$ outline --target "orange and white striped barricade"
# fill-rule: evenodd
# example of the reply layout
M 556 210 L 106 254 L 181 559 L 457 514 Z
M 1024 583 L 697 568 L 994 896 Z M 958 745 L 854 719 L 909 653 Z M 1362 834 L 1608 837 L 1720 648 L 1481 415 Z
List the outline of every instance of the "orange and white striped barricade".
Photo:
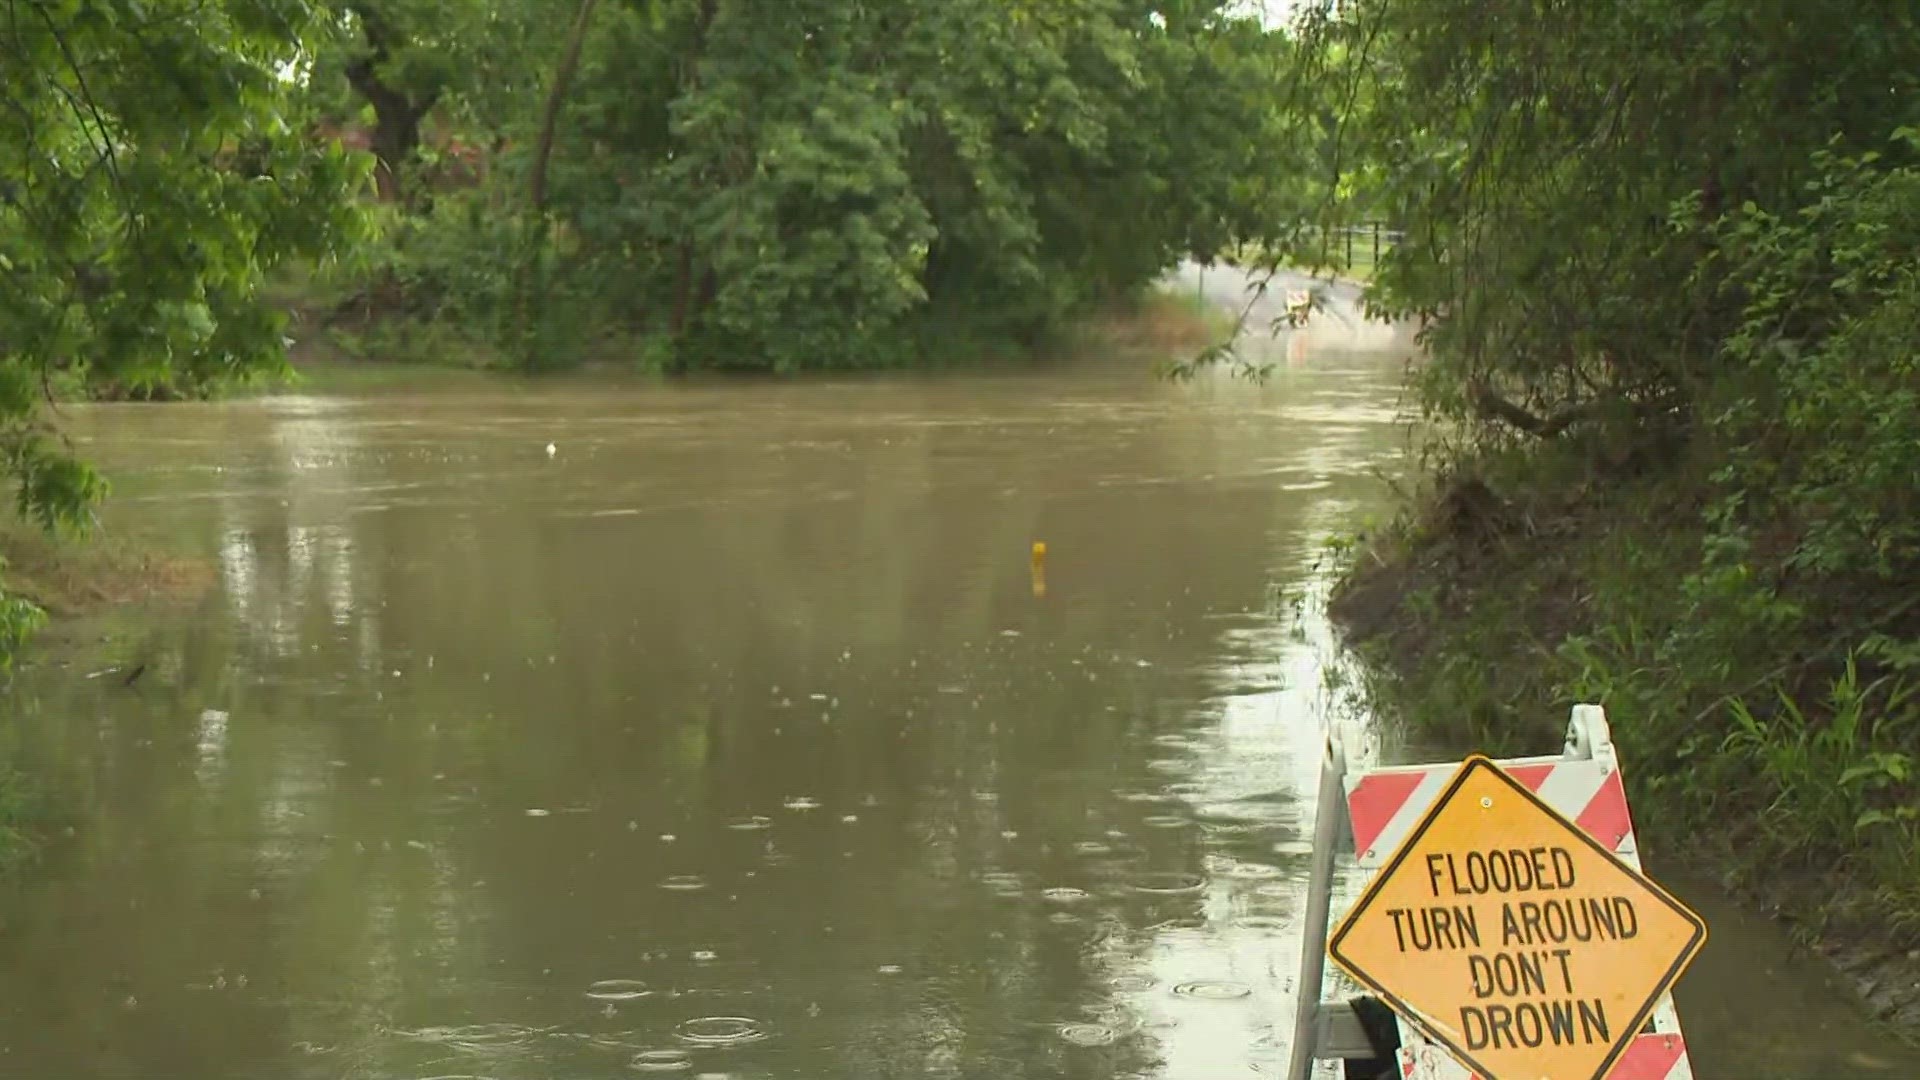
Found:
M 1643 875 L 1629 808 L 1604 711 L 1596 705 L 1574 706 L 1563 754 L 1495 762 L 1484 760 L 1348 771 L 1345 740 L 1329 735 L 1321 782 L 1289 1080 L 1309 1080 L 1318 1061 L 1383 1058 L 1345 1003 L 1320 1000 L 1328 953 L 1353 972 L 1375 958 L 1384 972 L 1405 959 L 1395 976 L 1359 979 L 1395 1009 L 1399 1043 L 1391 1052 L 1402 1080 L 1692 1080 L 1693 1074 L 1669 988 L 1704 942 L 1705 924 Z M 1580 998 L 1583 1032 L 1570 1019 L 1575 999 L 1535 998 L 1526 978 L 1496 994 L 1493 961 L 1504 962 L 1502 976 L 1530 967 L 1542 993 L 1565 991 L 1606 983 L 1609 1002 L 1634 1002 L 1610 1017 L 1619 1030 L 1611 1030 L 1602 997 Z M 1343 848 L 1354 854 L 1365 891 L 1328 943 L 1335 858 Z M 1487 850 L 1466 885 L 1450 838 L 1471 835 L 1515 838 L 1520 847 Z M 1557 904 L 1563 928 L 1548 942 L 1535 918 Z M 1428 887 L 1434 907 L 1407 906 Z M 1482 998 L 1518 1001 L 1518 1005 L 1474 1004 Z M 1581 894 L 1605 886 L 1620 895 Z M 1619 926 L 1608 916 L 1626 904 Z M 1517 948 L 1556 943 L 1559 949 Z

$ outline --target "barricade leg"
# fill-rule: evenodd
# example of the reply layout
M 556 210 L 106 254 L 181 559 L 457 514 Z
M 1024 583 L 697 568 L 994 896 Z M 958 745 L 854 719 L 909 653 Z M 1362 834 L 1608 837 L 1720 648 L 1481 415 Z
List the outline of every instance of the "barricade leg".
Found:
M 1326 961 L 1325 946 L 1329 932 L 1335 852 L 1345 807 L 1345 752 L 1339 738 L 1329 733 L 1319 786 L 1300 970 L 1296 985 L 1296 1014 L 1288 1080 L 1310 1080 L 1316 1058 L 1318 1024 Z

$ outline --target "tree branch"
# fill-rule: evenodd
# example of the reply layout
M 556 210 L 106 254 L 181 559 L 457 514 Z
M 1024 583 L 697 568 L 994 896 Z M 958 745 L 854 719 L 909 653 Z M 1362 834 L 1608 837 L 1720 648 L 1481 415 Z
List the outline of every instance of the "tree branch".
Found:
M 54 80 L 48 80 L 75 111 L 82 131 L 87 132 L 86 117 L 90 115 L 99 132 L 101 143 L 96 152 L 105 163 L 116 189 L 124 196 L 124 190 L 117 166 L 117 156 L 113 148 L 113 136 L 92 95 L 83 72 L 59 27 L 45 6 L 36 6 L 36 10 L 47 27 L 75 80 L 80 92 L 80 99 L 76 100 L 71 92 Z M 90 133 L 87 141 L 93 142 Z M 133 223 L 129 214 L 129 225 Z
M 596 0 L 582 0 L 545 104 L 530 183 L 530 200 L 533 208 L 537 213 L 545 208 L 547 174 L 560 113 L 568 86 L 577 67 L 585 36 Z
M 1665 401 L 1613 401 L 1591 400 L 1574 404 L 1544 416 L 1538 415 L 1502 396 L 1481 382 L 1468 388 L 1468 397 L 1475 416 L 1481 419 L 1500 422 L 1542 440 L 1554 438 L 1579 423 L 1603 418 L 1624 409 L 1629 415 L 1641 418 L 1659 416 L 1673 411 L 1673 403 Z

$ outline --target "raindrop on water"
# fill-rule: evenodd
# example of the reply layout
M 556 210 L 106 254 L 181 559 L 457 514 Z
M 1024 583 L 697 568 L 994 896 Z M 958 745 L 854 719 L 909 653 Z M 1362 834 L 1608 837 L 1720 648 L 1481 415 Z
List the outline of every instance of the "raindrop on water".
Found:
M 1205 919 L 1194 917 L 1174 917 L 1153 925 L 1149 929 L 1160 932 L 1195 931 L 1206 929 L 1208 924 Z
M 1259 915 L 1246 915 L 1233 920 L 1233 925 L 1241 929 L 1280 932 L 1291 931 L 1292 925 L 1286 920 L 1275 916 Z
M 725 1046 L 757 1041 L 767 1037 L 767 1032 L 760 1021 L 745 1017 L 704 1017 L 684 1021 L 675 1028 L 675 1036 L 685 1041 L 702 1045 Z
M 1236 862 L 1224 869 L 1226 876 L 1242 879 L 1266 879 L 1279 876 L 1282 872 L 1277 868 L 1269 865 L 1243 862 Z
M 1150 872 L 1141 874 L 1132 879 L 1130 886 L 1134 892 L 1156 895 L 1192 895 L 1204 891 L 1206 882 L 1200 875 L 1178 872 Z
M 586 992 L 586 996 L 592 999 L 606 1001 L 619 1001 L 636 999 L 651 993 L 643 981 L 628 979 L 608 979 L 594 982 Z
M 686 892 L 692 892 L 706 889 L 708 884 L 704 878 L 698 875 L 688 874 L 671 876 L 662 880 L 659 887 L 667 891 Z
M 1018 896 L 1023 891 L 1023 879 L 1016 873 L 1005 871 L 991 871 L 981 875 L 980 882 L 993 891 L 1002 895 L 1011 896 Z
M 690 1057 L 686 1051 L 664 1049 L 643 1051 L 635 1055 L 630 1062 L 630 1067 L 639 1071 L 678 1071 L 688 1069 L 693 1065 Z
M 1208 1000 L 1233 1000 L 1251 995 L 1251 988 L 1244 984 L 1223 980 L 1198 980 L 1178 984 L 1171 991 L 1177 996 Z
M 1063 1039 L 1075 1045 L 1088 1047 L 1109 1045 L 1116 1041 L 1118 1036 L 1114 1030 L 1103 1025 L 1088 1023 L 1072 1023 L 1061 1025 L 1057 1030 Z

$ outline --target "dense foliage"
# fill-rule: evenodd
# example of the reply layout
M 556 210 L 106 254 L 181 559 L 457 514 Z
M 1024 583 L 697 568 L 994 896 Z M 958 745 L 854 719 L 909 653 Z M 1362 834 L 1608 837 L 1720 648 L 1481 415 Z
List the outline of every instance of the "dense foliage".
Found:
M 104 481 L 58 445 L 43 406 L 59 394 L 163 399 L 203 394 L 283 366 L 284 300 L 293 299 L 300 338 L 329 327 L 348 347 L 383 356 L 453 350 L 539 370 L 598 356 L 659 368 L 799 369 L 899 365 L 1030 341 L 1091 301 L 1135 294 L 1183 255 L 1207 256 L 1262 228 L 1288 184 L 1270 149 L 1287 40 L 1217 0 L 803 0 L 771 5 L 722 0 L 583 0 L 563 8 L 521 0 L 59 0 L 22 6 L 0 21 L 0 272 L 0 456 L 23 518 L 45 529 L 85 526 Z M 0 658 L 10 654 L 39 616 L 30 604 L 0 596 Z
M 803 0 L 771 6 L 711 0 L 618 0 L 582 4 L 563 21 L 504 0 L 358 0 L 348 5 L 349 61 L 316 72 L 315 93 L 357 106 L 395 206 L 387 245 L 357 268 L 339 313 L 361 315 L 375 352 L 400 330 L 457 327 L 463 347 L 486 347 L 528 368 L 552 367 L 599 351 L 668 368 L 798 369 L 903 365 L 964 341 L 1026 341 L 1090 300 L 1126 295 L 1152 282 L 1184 254 L 1207 256 L 1264 227 L 1287 180 L 1271 153 L 1287 39 L 1213 0 L 1154 5 L 1136 0 Z M 443 116 L 439 146 L 481 147 L 485 173 L 459 185 L 408 182 L 425 163 L 420 125 L 432 109 Z
M 1920 532 L 1913 519 L 1920 488 L 1920 403 L 1914 356 L 1920 347 L 1920 141 L 1920 29 L 1911 5 L 1845 0 L 1814 3 L 1634 0 L 1605 4 L 1490 0 L 1353 0 L 1306 16 L 1307 58 L 1352 92 L 1337 104 L 1339 177 L 1324 196 L 1350 214 L 1386 208 L 1407 235 L 1376 272 L 1372 299 L 1381 311 L 1424 319 L 1428 352 L 1416 377 L 1439 432 L 1428 500 L 1349 577 L 1348 607 L 1395 651 L 1402 698 L 1414 713 L 1480 741 L 1509 741 L 1559 719 L 1549 700 L 1606 698 L 1669 822 L 1737 838 L 1758 875 L 1839 864 L 1871 889 L 1874 916 L 1920 934 L 1920 713 L 1910 693 L 1920 659 Z
M 58 0 L 13 6 L 0 22 L 0 343 L 0 475 L 14 485 L 18 514 L 45 528 L 84 527 L 104 483 L 57 440 L 42 409 L 57 387 L 80 386 L 92 394 L 154 398 L 197 393 L 281 364 L 281 317 L 255 297 L 263 276 L 290 257 L 322 255 L 354 226 L 343 197 L 358 168 L 346 157 L 307 141 L 287 122 L 296 106 L 282 72 L 320 11 L 303 0 Z M 0 593 L 0 663 L 39 618 L 32 606 Z

